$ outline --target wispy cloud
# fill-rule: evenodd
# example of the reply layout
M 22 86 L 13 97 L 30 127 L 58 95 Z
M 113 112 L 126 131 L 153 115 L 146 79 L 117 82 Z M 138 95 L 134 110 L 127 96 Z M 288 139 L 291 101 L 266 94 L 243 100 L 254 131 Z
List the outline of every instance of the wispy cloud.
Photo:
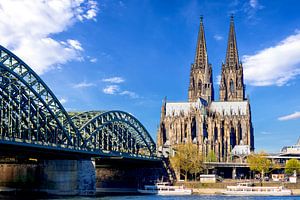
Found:
M 120 83 L 126 82 L 125 81 L 125 79 L 121 77 L 115 76 L 117 77 L 113 77 L 102 79 L 103 82 L 109 83 L 103 90 L 102 89 L 103 93 L 111 95 L 117 95 L 126 96 L 132 99 L 135 99 L 140 98 L 138 94 L 134 92 L 129 90 L 125 90 L 121 89 Z
M 220 35 L 216 34 L 215 36 L 214 34 L 214 39 L 217 41 L 223 40 L 223 37 Z
M 41 1 L 39 0 L 23 1 L 0 0 L 0 36 L 2 44 L 11 50 L 33 68 L 37 73 L 42 74 L 50 69 L 58 66 L 72 60 L 82 60 L 81 52 L 84 50 L 80 42 L 75 39 L 67 39 L 63 41 L 52 38 L 52 35 L 60 33 L 65 31 L 75 23 L 84 21 L 85 20 L 96 20 L 96 17 L 98 9 L 96 1 L 90 0 L 57 0 Z
M 263 131 L 259 133 L 262 135 L 271 135 L 272 133 L 271 132 Z
M 139 98 L 139 95 L 138 95 L 134 92 L 126 90 L 124 91 L 123 91 L 118 94 L 123 95 L 124 95 L 134 99 Z
M 110 77 L 112 78 L 106 78 L 101 80 L 104 82 L 113 83 L 117 84 L 121 83 L 125 81 L 126 80 L 121 77 Z
M 90 62 L 95 63 L 99 60 L 96 58 L 90 58 Z
M 247 55 L 243 56 L 243 60 L 245 79 L 250 85 L 261 86 L 265 86 L 274 85 L 281 86 L 287 84 L 290 80 L 295 78 L 296 76 L 300 74 L 300 32 L 297 32 L 293 35 L 289 36 L 277 44 L 273 46 L 263 49 L 253 55 Z
M 220 85 L 221 77 L 221 75 L 217 75 L 215 80 L 215 84 Z
M 278 120 L 282 121 L 293 120 L 291 119 L 296 119 L 300 118 L 300 112 L 294 112 L 294 113 L 280 117 L 279 116 Z
M 258 1 L 256 0 L 250 0 L 249 3 L 252 8 L 256 8 L 258 5 Z
M 249 24 L 255 24 L 258 19 L 256 15 L 256 13 L 260 10 L 264 8 L 264 6 L 260 4 L 258 0 L 253 0 L 245 1 L 233 0 L 229 5 L 229 10 L 228 14 L 235 14 L 240 13 L 245 14 Z
M 66 98 L 63 98 L 59 99 L 59 100 L 61 104 L 65 104 L 68 100 Z
M 78 83 L 73 85 L 73 88 L 86 88 L 91 87 L 96 85 L 93 83 L 89 83 L 85 81 Z
M 109 85 L 107 86 L 103 89 L 103 92 L 106 94 L 112 95 L 117 93 L 117 91 L 118 93 L 120 89 L 118 85 Z

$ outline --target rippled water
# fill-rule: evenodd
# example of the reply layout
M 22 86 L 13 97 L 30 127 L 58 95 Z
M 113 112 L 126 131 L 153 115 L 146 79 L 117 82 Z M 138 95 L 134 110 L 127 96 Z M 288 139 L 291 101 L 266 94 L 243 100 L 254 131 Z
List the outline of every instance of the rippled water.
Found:
M 223 200 L 221 199 L 230 200 L 261 200 L 265 199 L 270 200 L 282 200 L 280 199 L 287 200 L 300 200 L 300 196 L 278 197 L 244 197 L 238 196 L 240 197 L 226 196 L 214 195 L 206 196 L 202 195 L 180 196 L 160 196 L 151 195 L 147 196 L 117 196 L 95 197 L 62 197 L 40 198 L 35 198 L 28 196 L 9 197 L 7 196 L 0 196 L 0 199 L 12 200 L 13 199 L 33 199 L 54 200 Z

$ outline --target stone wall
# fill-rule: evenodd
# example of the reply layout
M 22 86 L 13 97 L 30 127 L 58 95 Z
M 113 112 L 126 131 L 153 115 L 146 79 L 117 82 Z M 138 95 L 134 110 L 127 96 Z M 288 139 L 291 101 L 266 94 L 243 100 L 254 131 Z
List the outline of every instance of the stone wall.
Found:
M 39 165 L 35 164 L 0 164 L 0 187 L 24 188 L 26 189 L 35 188 L 39 186 L 41 181 L 39 177 L 40 177 L 40 174 Z
M 39 192 L 45 192 L 49 194 L 62 195 L 95 195 L 96 185 L 95 167 L 91 160 L 45 160 L 39 162 L 35 164 L 24 164 L 20 163 L 12 164 L 0 164 L 0 186 L 8 188 L 15 188 L 19 190 L 33 190 Z

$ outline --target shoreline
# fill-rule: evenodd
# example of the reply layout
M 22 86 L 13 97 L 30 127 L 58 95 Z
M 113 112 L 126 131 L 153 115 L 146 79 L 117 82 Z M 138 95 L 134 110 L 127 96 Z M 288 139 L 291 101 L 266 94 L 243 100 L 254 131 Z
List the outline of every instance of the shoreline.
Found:
M 223 188 L 193 188 L 195 189 L 191 189 L 193 190 L 193 194 L 198 195 L 222 195 L 222 191 L 226 190 Z M 300 189 L 291 189 L 292 193 L 291 197 L 292 196 L 300 196 Z
M 118 195 L 122 196 L 123 195 L 140 195 L 137 191 L 131 188 L 105 188 L 107 189 L 101 188 L 97 188 L 96 192 L 95 197 L 104 195 L 105 196 L 109 195 L 108 196 L 112 195 L 113 196 Z M 5 187 L 0 187 L 0 195 L 10 195 L 14 196 L 21 193 L 27 193 L 44 196 L 45 195 L 54 195 L 52 194 L 47 194 L 47 192 L 38 190 L 24 190 L 15 188 Z M 223 195 L 221 192 L 225 190 L 225 188 L 190 188 L 188 189 L 192 189 L 193 193 L 191 194 L 196 195 Z M 300 196 L 300 189 L 290 189 L 292 190 L 292 195 L 290 196 Z M 79 195 L 71 195 L 72 196 L 81 196 Z M 60 196 L 62 194 L 56 194 Z M 69 195 L 67 195 L 67 196 L 71 196 Z

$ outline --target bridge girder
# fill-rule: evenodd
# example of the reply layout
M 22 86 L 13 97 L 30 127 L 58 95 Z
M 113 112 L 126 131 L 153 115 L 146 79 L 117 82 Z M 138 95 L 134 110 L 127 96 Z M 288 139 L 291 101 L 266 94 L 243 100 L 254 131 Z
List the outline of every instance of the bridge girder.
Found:
M 32 144 L 37 143 L 45 145 L 55 145 L 64 148 L 71 148 L 76 149 L 80 147 L 83 142 L 80 134 L 74 125 L 64 108 L 52 92 L 34 71 L 25 63 L 10 51 L 1 46 L 0 47 L 0 67 L 1 73 L 0 77 L 1 97 L 1 112 L 0 131 L 1 137 L 10 140 L 30 143 Z
M 65 150 L 91 152 L 91 155 L 116 155 L 125 154 L 129 157 L 138 155 L 155 156 L 155 143 L 143 125 L 133 116 L 128 113 L 121 111 L 91 111 L 69 115 L 53 93 L 34 71 L 20 59 L 15 55 L 0 45 L 0 139 L 3 144 L 6 140 L 8 144 L 15 143 L 20 143 L 38 147 L 47 146 L 50 148 L 61 148 Z
M 115 151 L 127 153 L 132 154 L 137 154 L 142 153 L 143 155 L 154 156 L 156 150 L 155 144 L 153 140 L 150 135 L 145 128 L 135 117 L 128 113 L 121 111 L 116 111 L 98 112 L 98 115 L 95 111 L 91 111 L 90 115 L 88 112 L 76 116 L 80 116 L 83 118 L 89 120 L 80 120 L 83 122 L 79 128 L 81 134 L 85 141 L 85 147 L 92 151 L 96 150 L 101 149 L 105 151 Z

